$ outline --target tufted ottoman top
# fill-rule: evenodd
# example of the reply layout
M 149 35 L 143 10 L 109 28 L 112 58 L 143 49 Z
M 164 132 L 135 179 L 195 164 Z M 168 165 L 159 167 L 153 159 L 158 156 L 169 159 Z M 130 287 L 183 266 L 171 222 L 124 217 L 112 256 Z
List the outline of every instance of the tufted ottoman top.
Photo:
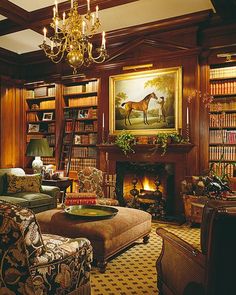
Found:
M 120 207 L 114 207 L 119 210 L 116 216 L 110 219 L 91 221 L 78 219 L 78 218 L 69 216 L 61 209 L 54 209 L 36 214 L 36 217 L 40 225 L 42 232 L 45 233 L 55 234 L 72 238 L 81 237 L 85 237 L 89 239 L 93 247 L 95 258 L 100 258 L 104 259 L 109 257 L 131 244 L 136 240 L 145 236 L 148 235 L 151 230 L 151 216 L 149 213 L 136 209 Z

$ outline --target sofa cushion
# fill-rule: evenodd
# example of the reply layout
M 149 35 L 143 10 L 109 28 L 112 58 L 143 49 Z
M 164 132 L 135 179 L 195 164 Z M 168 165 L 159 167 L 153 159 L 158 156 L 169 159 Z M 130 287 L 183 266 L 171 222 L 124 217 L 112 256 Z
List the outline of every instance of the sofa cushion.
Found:
M 0 171 L 0 195 L 4 195 L 7 191 L 7 174 L 12 174 L 20 176 L 24 176 L 25 174 L 24 170 L 21 168 L 1 168 Z
M 41 175 L 38 174 L 30 175 L 19 176 L 11 174 L 7 174 L 7 181 L 8 185 L 7 189 L 7 193 L 27 192 L 40 192 L 41 186 Z
M 5 195 L 1 195 L 0 198 L 1 201 L 5 201 L 11 203 L 19 205 L 23 207 L 28 207 L 29 205 L 29 201 L 23 198 L 20 198 L 12 196 Z
M 6 192 L 7 186 L 7 180 L 6 173 L 0 173 L 0 195 L 4 194 Z
M 41 193 L 27 192 L 18 192 L 20 193 L 15 193 L 14 196 L 16 198 L 22 199 L 26 200 L 31 208 L 37 206 L 41 206 L 42 204 L 46 205 L 55 203 L 54 202 L 54 198 L 46 194 Z M 10 196 L 9 200 L 11 198 Z

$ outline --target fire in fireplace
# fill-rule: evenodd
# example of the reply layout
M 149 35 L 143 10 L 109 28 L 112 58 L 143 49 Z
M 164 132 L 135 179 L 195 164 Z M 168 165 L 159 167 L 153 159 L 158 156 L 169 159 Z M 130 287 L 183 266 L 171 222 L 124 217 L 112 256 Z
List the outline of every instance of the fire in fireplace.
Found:
M 117 162 L 116 168 L 117 180 L 117 190 L 121 203 L 127 206 L 134 207 L 141 207 L 141 209 L 147 210 L 155 216 L 160 216 L 172 214 L 173 206 L 172 202 L 175 190 L 174 185 L 174 164 L 166 163 L 135 162 L 126 162 Z M 165 209 L 156 208 L 157 204 L 158 204 Z

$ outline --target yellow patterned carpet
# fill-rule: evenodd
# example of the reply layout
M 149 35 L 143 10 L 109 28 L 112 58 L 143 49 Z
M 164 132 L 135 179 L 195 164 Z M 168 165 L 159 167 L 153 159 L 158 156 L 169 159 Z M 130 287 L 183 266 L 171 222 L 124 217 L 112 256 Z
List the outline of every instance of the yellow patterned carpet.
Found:
M 153 223 L 149 244 L 143 244 L 141 239 L 136 244 L 109 261 L 106 272 L 105 274 L 101 274 L 97 268 L 93 266 L 91 275 L 92 295 L 138 295 L 147 294 L 149 295 L 158 294 L 157 285 L 156 261 L 161 251 L 162 243 L 161 238 L 156 233 L 156 228 L 162 226 L 193 244 L 199 244 L 199 229 L 195 228 L 191 228 L 186 225 L 178 226 L 166 225 L 155 223 Z

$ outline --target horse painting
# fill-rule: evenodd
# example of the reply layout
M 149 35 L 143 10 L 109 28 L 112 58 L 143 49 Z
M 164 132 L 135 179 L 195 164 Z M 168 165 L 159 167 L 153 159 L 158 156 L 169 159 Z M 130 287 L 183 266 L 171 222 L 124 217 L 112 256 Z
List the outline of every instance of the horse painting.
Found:
M 141 101 L 137 102 L 131 101 L 125 102 L 121 104 L 122 107 L 125 106 L 125 125 L 127 125 L 127 118 L 130 125 L 131 125 L 130 116 L 132 110 L 141 111 L 143 112 L 143 116 L 144 124 L 149 124 L 147 118 L 147 112 L 149 103 L 151 98 L 158 100 L 156 99 L 158 99 L 155 93 L 153 92 L 149 94 L 144 98 Z

